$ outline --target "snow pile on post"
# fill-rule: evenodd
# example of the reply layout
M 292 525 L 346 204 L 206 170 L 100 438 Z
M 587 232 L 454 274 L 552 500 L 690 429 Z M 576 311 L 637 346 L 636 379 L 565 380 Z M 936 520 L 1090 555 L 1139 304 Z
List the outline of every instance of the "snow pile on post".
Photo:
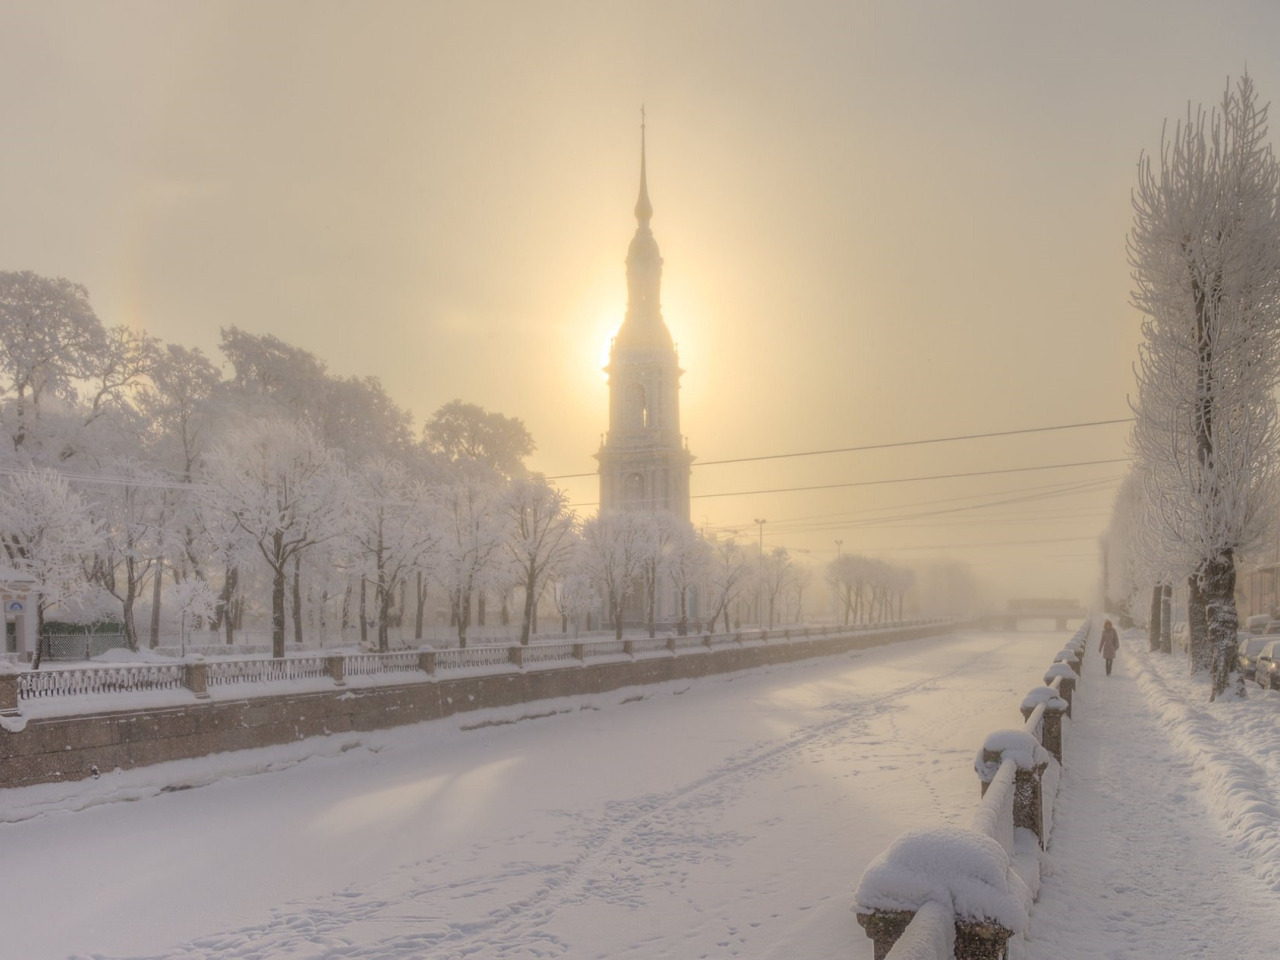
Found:
M 992 922 L 1015 933 L 1025 930 L 1031 897 L 1024 881 L 1013 871 L 1008 854 L 998 841 L 975 831 L 952 827 L 918 829 L 902 835 L 866 869 L 855 894 L 855 910 L 864 913 L 879 911 L 919 911 L 930 902 L 948 906 L 956 920 Z
M 1067 705 L 1065 700 L 1060 697 L 1054 688 L 1047 686 L 1039 686 L 1032 689 L 1023 700 L 1020 705 L 1023 712 L 1033 711 L 1037 706 L 1044 704 L 1047 709 L 1065 711 Z
M 994 732 L 988 736 L 975 758 L 975 770 L 983 783 L 991 783 L 1004 759 L 1012 759 L 1020 770 L 1034 770 L 1048 763 L 1051 756 L 1034 736 L 1024 730 L 1007 729 Z

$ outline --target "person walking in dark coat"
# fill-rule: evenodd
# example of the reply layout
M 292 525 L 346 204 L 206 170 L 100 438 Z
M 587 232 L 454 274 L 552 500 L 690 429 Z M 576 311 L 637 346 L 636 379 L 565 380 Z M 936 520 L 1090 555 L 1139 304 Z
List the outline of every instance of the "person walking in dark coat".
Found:
M 1113 660 L 1119 648 L 1119 640 L 1118 635 L 1110 620 L 1106 620 L 1100 637 L 1099 649 L 1105 661 L 1106 675 L 1111 675 Z

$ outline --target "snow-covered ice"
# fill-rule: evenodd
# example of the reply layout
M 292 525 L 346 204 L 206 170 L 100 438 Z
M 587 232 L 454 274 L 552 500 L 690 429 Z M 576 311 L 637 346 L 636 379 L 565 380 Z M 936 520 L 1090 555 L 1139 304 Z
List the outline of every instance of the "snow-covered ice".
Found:
M 960 634 L 761 670 L 487 711 L 392 731 L 322 738 L 289 746 L 116 773 L 85 783 L 27 788 L 4 796 L 0 836 L 11 877 L 0 954 L 8 960 L 76 956 L 196 958 L 397 957 L 870 957 L 870 947 L 848 906 L 864 867 L 908 828 L 969 823 L 980 795 L 971 752 L 990 730 L 1017 720 L 1017 704 L 1063 639 L 1049 634 Z

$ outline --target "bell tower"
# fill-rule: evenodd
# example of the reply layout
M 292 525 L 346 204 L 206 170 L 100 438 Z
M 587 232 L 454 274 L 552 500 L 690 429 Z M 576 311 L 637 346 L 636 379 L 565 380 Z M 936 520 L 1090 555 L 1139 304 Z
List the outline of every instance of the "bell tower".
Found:
M 642 115 L 640 187 L 634 213 L 638 223 L 626 257 L 628 300 L 624 321 L 614 338 L 607 368 L 609 391 L 609 430 L 598 453 L 601 509 L 620 508 L 663 511 L 690 521 L 689 482 L 693 459 L 679 430 L 679 368 L 676 350 L 661 311 L 660 290 L 663 261 L 649 223 L 654 212 L 647 191 L 645 128 Z

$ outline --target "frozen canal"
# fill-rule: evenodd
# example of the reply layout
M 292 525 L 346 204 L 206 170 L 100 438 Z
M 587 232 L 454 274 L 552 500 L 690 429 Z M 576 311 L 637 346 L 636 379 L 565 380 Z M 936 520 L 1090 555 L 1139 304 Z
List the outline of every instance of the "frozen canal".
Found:
M 987 732 L 1019 724 L 1018 704 L 1069 634 L 966 633 L 781 667 L 485 712 L 393 731 L 318 739 L 288 747 L 159 766 L 82 783 L 0 792 L 0 837 L 7 882 L 0 914 L 0 955 L 6 960 L 73 957 L 258 958 L 680 958 L 871 958 L 871 949 L 849 908 L 853 889 L 865 865 L 905 829 L 939 821 L 967 827 L 979 793 L 971 759 Z

